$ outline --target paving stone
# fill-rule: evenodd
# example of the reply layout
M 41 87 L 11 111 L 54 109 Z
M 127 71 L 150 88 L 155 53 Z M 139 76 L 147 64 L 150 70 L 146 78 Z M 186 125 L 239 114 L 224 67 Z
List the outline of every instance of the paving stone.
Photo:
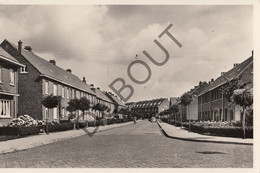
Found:
M 215 143 L 194 142 L 184 141 L 168 138 L 162 135 L 157 124 L 143 121 L 136 124 L 113 129 L 97 133 L 91 137 L 85 135 L 39 147 L 7 154 L 0 154 L 0 161 L 4 163 L 4 167 L 14 167 L 18 165 L 24 168 L 38 167 L 45 168 L 49 167 L 54 168 L 64 167 L 81 168 L 195 168 L 199 167 L 208 168 L 249 168 L 253 166 L 253 147 L 249 145 L 219 144 Z

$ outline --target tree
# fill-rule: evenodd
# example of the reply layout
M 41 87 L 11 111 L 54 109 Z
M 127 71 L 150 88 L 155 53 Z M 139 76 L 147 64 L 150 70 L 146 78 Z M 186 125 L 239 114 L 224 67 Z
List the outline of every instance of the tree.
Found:
M 105 111 L 109 108 L 105 105 L 100 103 L 97 103 L 96 105 L 91 108 L 96 111 L 100 111 L 102 114 L 102 118 L 104 115 L 104 111 Z
M 175 126 L 177 125 L 176 122 L 177 124 L 176 118 L 177 120 L 177 115 L 175 115 L 179 112 L 179 108 L 178 105 L 174 104 L 176 105 L 172 105 L 170 108 L 172 114 L 173 113 L 175 117 Z
M 242 107 L 243 117 L 242 123 L 243 133 L 243 138 L 245 139 L 246 135 L 245 137 L 245 123 L 246 113 L 248 109 L 252 106 L 253 102 L 253 89 L 238 89 L 234 91 L 232 98 L 234 103 Z
M 251 80 L 247 81 L 246 81 L 242 79 L 242 76 L 239 76 L 235 78 L 231 80 L 230 80 L 226 78 L 224 79 L 228 82 L 223 86 L 222 85 L 222 89 L 221 89 L 223 93 L 223 95 L 227 100 L 229 104 L 229 107 L 235 108 L 234 107 L 232 104 L 234 104 L 234 103 L 232 99 L 232 95 L 233 96 L 235 90 L 239 89 L 243 89 L 244 88 L 249 84 L 252 82 L 250 81 Z M 219 118 L 222 120 L 223 117 Z M 233 111 L 234 113 L 234 110 Z
M 45 107 L 49 109 L 56 108 L 58 105 L 58 111 L 59 117 L 60 119 L 60 114 L 61 110 L 60 112 L 61 107 L 60 109 L 61 97 L 59 96 L 53 96 L 52 94 L 50 95 L 49 95 L 43 98 L 42 103 Z M 46 133 L 49 134 L 48 127 L 48 119 L 46 116 Z
M 81 97 L 79 100 L 79 106 L 78 104 L 79 108 L 79 111 L 80 109 L 83 113 L 83 118 L 84 120 L 85 111 L 90 109 L 90 101 L 85 97 Z
M 78 110 L 80 110 L 80 103 L 79 99 L 73 99 L 68 102 L 68 106 L 66 107 L 66 111 L 67 110 L 71 113 L 69 117 L 69 119 L 70 121 L 73 117 L 75 122 L 76 121 L 77 126 L 76 127 L 78 130 L 79 126 L 79 116 L 78 116 L 75 114 L 72 113 Z
M 180 101 L 181 101 L 181 105 L 182 105 L 186 106 L 187 110 L 187 116 L 188 114 L 188 106 L 192 101 L 192 95 L 189 93 L 185 93 L 181 96 Z M 191 131 L 190 120 L 191 122 L 190 116 L 189 114 L 189 131 Z

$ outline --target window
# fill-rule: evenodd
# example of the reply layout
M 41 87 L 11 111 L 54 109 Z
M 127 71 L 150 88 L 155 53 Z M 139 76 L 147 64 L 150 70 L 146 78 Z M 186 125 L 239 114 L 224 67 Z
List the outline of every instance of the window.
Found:
M 10 69 L 10 84 L 13 85 L 15 84 L 15 73 L 13 69 Z
M 10 117 L 10 101 L 8 100 L 0 100 L 0 116 L 5 117 Z
M 61 91 L 61 95 L 63 99 L 65 96 L 65 89 L 62 85 Z
M 63 106 L 61 112 L 61 117 L 65 117 L 66 116 L 65 113 L 65 108 Z
M 20 68 L 20 73 L 27 73 L 27 66 L 25 66 L 23 67 Z
M 53 119 L 58 119 L 58 113 L 57 108 L 53 108 Z
M 57 85 L 55 83 L 53 86 L 53 95 L 56 96 L 57 96 Z
M 69 99 L 70 98 L 69 89 L 68 87 L 67 89 L 67 93 L 66 91 L 67 99 Z
M 49 94 L 49 82 L 47 81 L 45 81 L 45 94 Z
M 45 107 L 44 111 L 45 113 L 45 117 L 46 119 L 49 118 L 48 110 L 49 109 Z
M 72 89 L 70 89 L 71 99 L 74 99 L 74 93 Z
M 2 81 L 2 72 L 3 74 L 2 70 L 2 66 L 0 64 L 0 84 Z

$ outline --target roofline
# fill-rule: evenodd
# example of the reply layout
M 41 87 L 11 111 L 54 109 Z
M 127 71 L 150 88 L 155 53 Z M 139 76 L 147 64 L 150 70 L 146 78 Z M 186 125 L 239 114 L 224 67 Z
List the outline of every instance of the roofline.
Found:
M 79 89 L 79 88 L 75 86 L 62 81 L 49 76 L 44 74 L 41 74 L 40 77 L 44 77 L 49 78 L 53 80 L 57 81 L 61 83 L 72 87 L 77 89 L 88 93 L 94 96 L 95 96 L 97 95 L 88 92 L 82 89 Z
M 103 99 L 99 97 L 98 98 L 96 94 L 97 99 L 99 99 L 105 102 L 109 103 L 114 104 L 113 101 L 108 101 Z
M 8 95 L 13 96 L 20 96 L 20 95 L 15 93 L 1 92 L 0 90 L 0 94 Z
M 19 66 L 24 67 L 26 66 L 20 63 L 9 59 L 2 55 L 0 55 L 0 58 L 4 60 Z
M 225 82 L 216 86 L 212 88 L 208 91 L 202 94 L 199 94 L 198 97 L 207 93 L 217 88 L 222 85 L 226 84 L 228 81 L 225 81 Z M 242 72 L 239 73 L 234 77 L 228 80 L 230 81 L 234 79 L 234 78 L 238 76 L 246 70 L 253 62 L 254 61 L 250 62 L 243 70 L 240 71 Z

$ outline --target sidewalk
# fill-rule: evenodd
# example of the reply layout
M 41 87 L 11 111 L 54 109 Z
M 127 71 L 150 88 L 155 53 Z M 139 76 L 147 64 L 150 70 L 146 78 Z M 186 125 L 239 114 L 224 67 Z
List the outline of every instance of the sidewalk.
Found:
M 157 121 L 157 122 L 159 126 L 162 130 L 166 136 L 171 138 L 189 141 L 202 142 L 222 143 L 233 144 L 252 145 L 253 145 L 253 139 L 246 139 L 238 138 L 226 137 L 212 136 L 204 135 L 192 132 L 190 132 L 184 129 L 179 128 L 181 127 L 176 127 L 172 125 L 166 123 L 160 122 Z
M 40 146 L 68 139 L 84 135 L 89 135 L 90 137 L 94 134 L 91 132 L 97 133 L 111 129 L 129 125 L 133 124 L 132 120 L 131 122 L 116 124 L 101 126 L 97 129 L 94 127 L 89 127 L 84 129 L 76 130 L 71 130 L 60 132 L 55 132 L 48 134 L 50 135 L 42 134 L 21 138 L 5 141 L 0 142 L 0 154 L 8 153 L 23 150 Z M 86 132 L 88 130 L 89 134 Z M 141 120 L 137 121 L 138 122 Z

